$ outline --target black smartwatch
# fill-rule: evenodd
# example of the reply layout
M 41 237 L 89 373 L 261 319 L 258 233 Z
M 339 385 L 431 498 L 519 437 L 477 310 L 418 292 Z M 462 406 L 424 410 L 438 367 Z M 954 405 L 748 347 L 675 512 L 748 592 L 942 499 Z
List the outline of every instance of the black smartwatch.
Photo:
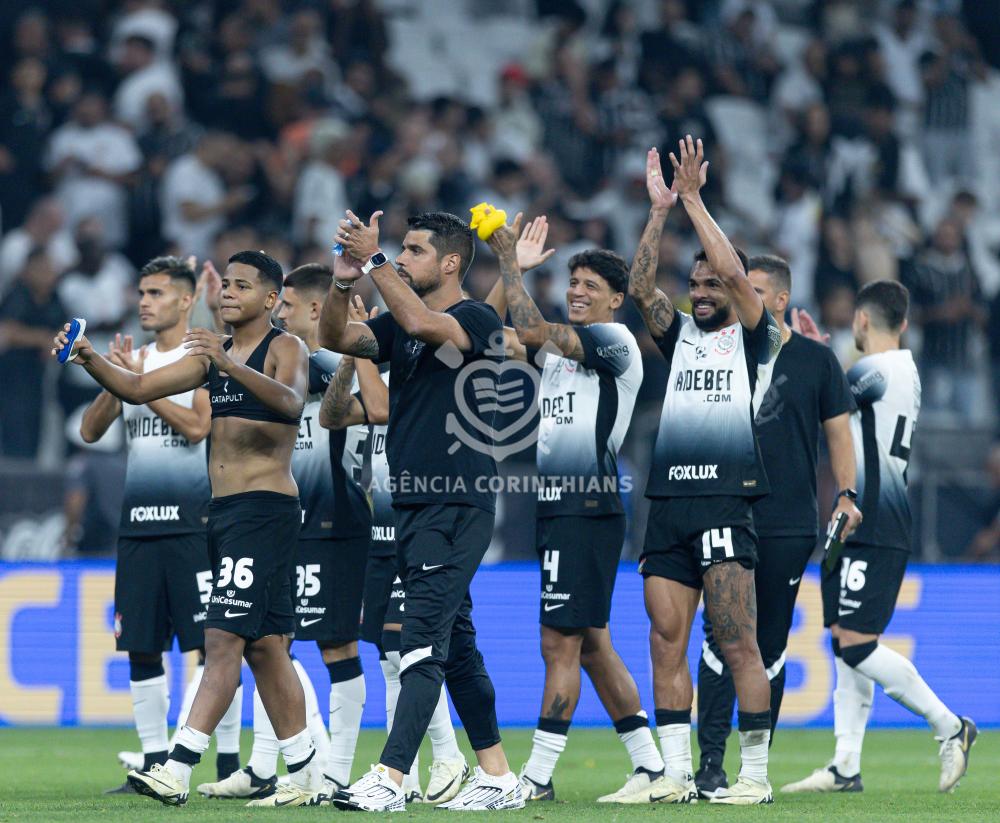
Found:
M 851 488 L 847 488 L 840 491 L 837 496 L 838 500 L 841 497 L 846 497 L 853 502 L 857 502 L 858 498 L 858 494 L 856 490 Z

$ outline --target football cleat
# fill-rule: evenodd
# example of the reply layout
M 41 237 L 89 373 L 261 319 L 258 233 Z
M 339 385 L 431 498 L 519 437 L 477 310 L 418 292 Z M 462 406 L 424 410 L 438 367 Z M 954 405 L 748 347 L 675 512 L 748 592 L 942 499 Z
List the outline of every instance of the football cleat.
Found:
M 128 773 L 128 781 L 139 794 L 158 800 L 165 805 L 177 806 L 184 805 L 188 799 L 188 786 L 164 766 L 156 763 L 147 771 L 141 771 L 133 770 Z
M 319 793 L 319 801 L 318 805 L 330 805 L 336 792 L 347 788 L 347 786 L 342 784 L 325 774 L 323 776 L 323 787 Z M 278 786 L 287 785 L 290 781 L 290 775 L 282 775 L 278 780 Z
M 279 786 L 269 795 L 251 800 L 244 805 L 248 807 L 279 807 L 310 806 L 321 805 L 322 794 L 312 789 L 290 783 L 286 785 Z
M 197 786 L 197 793 L 209 798 L 230 798 L 255 799 L 267 797 L 275 793 L 277 785 L 277 780 L 275 776 L 264 778 L 258 777 L 249 766 L 232 773 L 233 774 L 223 780 L 212 783 L 202 783 Z
M 477 766 L 471 778 L 455 798 L 445 803 L 439 804 L 436 808 L 454 811 L 488 811 L 524 808 L 525 804 L 522 794 L 521 782 L 513 772 L 500 776 L 489 775 Z
M 428 784 L 427 791 L 421 802 L 428 804 L 435 805 L 446 802 L 454 798 L 460 790 L 463 783 L 470 774 L 470 770 L 464 758 L 450 760 L 442 759 L 433 761 L 430 767 L 430 780 Z
M 144 754 L 140 752 L 126 751 L 121 751 L 117 753 L 117 758 L 122 767 L 130 771 L 132 770 L 141 771 L 145 763 Z
M 108 795 L 122 794 L 127 795 L 134 795 L 138 793 L 133 786 L 127 780 L 119 786 L 104 791 L 103 794 Z
M 405 796 L 403 790 L 389 776 L 387 768 L 381 764 L 372 766 L 370 771 L 346 789 L 337 791 L 333 798 L 333 805 L 342 810 L 382 812 L 396 812 L 405 811 Z
M 419 786 L 417 785 L 404 790 L 404 800 L 407 805 L 413 803 L 420 804 L 426 802 L 424 795 Z
M 704 759 L 694 779 L 700 798 L 711 799 L 719 788 L 728 788 L 728 781 L 726 773 L 721 766 L 710 759 Z
M 740 805 L 759 805 L 773 803 L 773 793 L 769 782 L 759 782 L 746 777 L 740 776 L 735 784 L 731 787 L 718 789 L 709 802 L 713 804 Z
M 697 800 L 697 792 L 693 801 L 689 797 L 689 787 L 664 776 L 663 771 L 655 772 L 639 767 L 628 777 L 625 784 L 616 792 L 599 797 L 597 803 L 644 804 L 656 802 L 683 803 L 693 802 Z
M 537 783 L 526 775 L 523 770 L 519 778 L 521 789 L 522 797 L 525 802 L 546 801 L 555 801 L 555 795 L 553 781 L 550 779 L 548 783 L 544 785 Z
M 961 717 L 961 729 L 956 735 L 941 741 L 939 752 L 941 767 L 939 786 L 940 792 L 952 792 L 958 785 L 960 780 L 967 771 L 970 753 L 978 735 L 978 730 L 974 722 L 969 717 Z
M 863 785 L 860 773 L 850 777 L 843 777 L 832 763 L 828 766 L 818 769 L 802 780 L 781 787 L 781 793 L 823 793 L 840 792 L 855 793 L 863 791 Z

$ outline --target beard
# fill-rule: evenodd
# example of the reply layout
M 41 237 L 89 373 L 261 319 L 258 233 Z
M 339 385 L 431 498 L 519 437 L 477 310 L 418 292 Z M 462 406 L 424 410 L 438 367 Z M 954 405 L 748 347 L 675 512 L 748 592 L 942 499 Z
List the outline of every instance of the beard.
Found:
M 716 307 L 715 311 L 710 315 L 704 318 L 699 317 L 693 313 L 692 317 L 696 326 L 703 331 L 714 331 L 723 325 L 728 318 L 729 314 L 729 306 L 723 307 Z
M 401 274 L 404 280 L 414 292 L 417 296 L 421 298 L 434 291 L 440 286 L 441 279 L 439 275 L 432 280 L 419 283 L 413 279 L 412 275 L 405 270 L 401 270 Z

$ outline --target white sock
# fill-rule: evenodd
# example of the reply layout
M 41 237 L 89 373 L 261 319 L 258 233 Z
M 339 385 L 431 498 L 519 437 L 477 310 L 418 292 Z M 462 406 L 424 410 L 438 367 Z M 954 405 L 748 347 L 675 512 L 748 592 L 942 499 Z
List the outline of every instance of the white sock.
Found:
M 665 766 L 662 756 L 654 741 L 648 723 L 648 717 L 645 711 L 640 711 L 637 715 L 647 722 L 642 727 L 625 732 L 618 733 L 619 738 L 628 752 L 632 762 L 633 771 L 641 768 L 655 773 L 663 771 Z
M 761 783 L 766 783 L 768 779 L 768 753 L 770 737 L 770 729 L 757 729 L 748 731 L 739 731 L 738 735 L 740 743 L 741 759 L 740 777 L 745 777 Z
M 175 745 L 182 746 L 200 757 L 208 748 L 211 736 L 185 725 L 177 732 Z M 183 783 L 185 787 L 189 784 L 193 765 L 169 758 L 164 767 Z
M 530 755 L 524 770 L 525 775 L 538 784 L 543 786 L 549 783 L 559 758 L 567 743 L 567 734 L 545 731 L 536 728 L 533 738 L 533 743 Z
M 169 695 L 166 674 L 139 681 L 130 681 L 130 690 L 132 699 L 135 725 L 143 753 L 161 752 L 168 751 L 167 716 L 169 705 Z
M 459 748 L 451 718 L 449 704 L 446 689 L 442 686 L 438 702 L 433 713 L 428 729 L 428 735 L 431 741 L 434 760 L 465 760 Z
M 259 694 L 259 690 L 255 689 L 253 704 L 253 727 L 254 731 L 252 752 L 248 765 L 257 776 L 263 778 L 273 777 L 276 773 L 279 745 L 276 735 Z
M 657 726 L 657 734 L 659 738 L 663 757 L 665 774 L 675 781 L 683 784 L 689 781 L 693 772 L 691 744 L 691 723 L 677 723 Z
M 327 725 L 319 709 L 317 696 L 312 682 L 300 661 L 296 658 L 292 658 L 292 664 L 304 691 L 307 725 L 317 753 L 317 762 L 322 765 L 326 762 L 330 747 L 330 740 Z
M 228 754 L 232 753 L 239 754 L 240 750 L 240 740 L 242 712 L 243 687 L 241 683 L 237 688 L 232 701 L 229 707 L 217 726 L 215 732 L 218 754 Z
M 204 671 L 204 664 L 198 664 L 195 669 L 190 680 L 185 688 L 182 698 L 174 734 L 170 741 L 171 749 L 176 742 L 176 735 L 186 723 L 196 695 L 201 683 Z
M 366 697 L 366 688 L 363 674 L 359 674 L 349 679 L 330 683 L 329 718 L 330 747 L 325 770 L 326 775 L 341 784 L 349 784 L 351 771 Z M 360 659 L 354 658 L 357 668 L 360 669 Z M 347 663 L 353 661 L 341 661 Z
M 856 667 L 858 671 L 879 683 L 890 697 L 911 711 L 925 718 L 938 737 L 946 739 L 957 734 L 961 727 L 961 720 L 947 708 L 922 678 L 910 660 L 889 648 L 879 644 L 872 653 Z
M 291 783 L 300 787 L 313 787 L 316 781 L 317 767 L 315 760 L 315 749 L 308 728 L 303 728 L 300 732 L 290 738 L 279 740 L 278 745 L 289 773 Z
M 400 652 L 385 652 L 386 659 L 380 661 L 385 681 L 386 722 L 387 732 L 391 732 L 397 703 L 401 687 L 399 676 Z M 404 777 L 403 786 L 404 791 L 408 791 L 415 787 L 419 789 L 419 752 L 415 758 L 410 770 Z
M 861 755 L 866 726 L 871 711 L 874 692 L 874 681 L 849 666 L 839 657 L 835 657 L 837 680 L 833 697 L 834 701 L 834 717 L 836 744 L 834 759 L 834 766 L 843 777 L 853 777 L 860 772 Z

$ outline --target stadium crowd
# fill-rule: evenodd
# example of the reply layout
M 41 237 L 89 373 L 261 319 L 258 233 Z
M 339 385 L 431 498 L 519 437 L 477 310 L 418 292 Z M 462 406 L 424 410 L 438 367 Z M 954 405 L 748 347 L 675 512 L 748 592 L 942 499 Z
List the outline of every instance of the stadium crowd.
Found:
M 408 214 L 439 209 L 462 215 L 483 199 L 512 214 L 547 215 L 554 256 L 529 284 L 543 315 L 563 320 L 562 282 L 570 255 L 597 245 L 631 256 L 646 217 L 645 149 L 673 144 L 687 132 L 703 140 L 713 165 L 705 198 L 730 238 L 749 251 L 774 251 L 789 259 L 794 273 L 792 303 L 812 312 L 846 367 L 855 356 L 851 332 L 854 293 L 869 281 L 898 278 L 911 289 L 915 314 L 906 340 L 919 359 L 926 424 L 986 428 L 1000 416 L 1000 2 L 933 0 L 866 3 L 855 0 L 521 0 L 501 5 L 478 0 L 228 0 L 180 3 L 157 0 L 50 0 L 6 18 L 1 25 L 0 148 L 0 456 L 33 460 L 78 449 L 60 425 L 98 393 L 83 369 L 59 369 L 47 357 L 54 331 L 68 316 L 85 316 L 96 346 L 134 323 L 136 271 L 149 257 L 166 252 L 223 262 L 237 249 L 263 248 L 286 267 L 327 259 L 337 221 L 347 207 L 364 216 L 382 208 L 385 243 L 401 239 Z M 691 257 L 699 241 L 681 217 L 663 233 L 657 280 L 683 307 Z M 623 317 L 643 346 L 645 376 L 638 407 L 659 406 L 668 368 L 628 302 Z M 495 260 L 482 248 L 464 286 L 481 299 L 497 279 Z M 975 557 L 996 557 L 999 529 L 987 519 L 969 551 Z M 78 475 L 99 474 L 93 453 L 77 465 Z

